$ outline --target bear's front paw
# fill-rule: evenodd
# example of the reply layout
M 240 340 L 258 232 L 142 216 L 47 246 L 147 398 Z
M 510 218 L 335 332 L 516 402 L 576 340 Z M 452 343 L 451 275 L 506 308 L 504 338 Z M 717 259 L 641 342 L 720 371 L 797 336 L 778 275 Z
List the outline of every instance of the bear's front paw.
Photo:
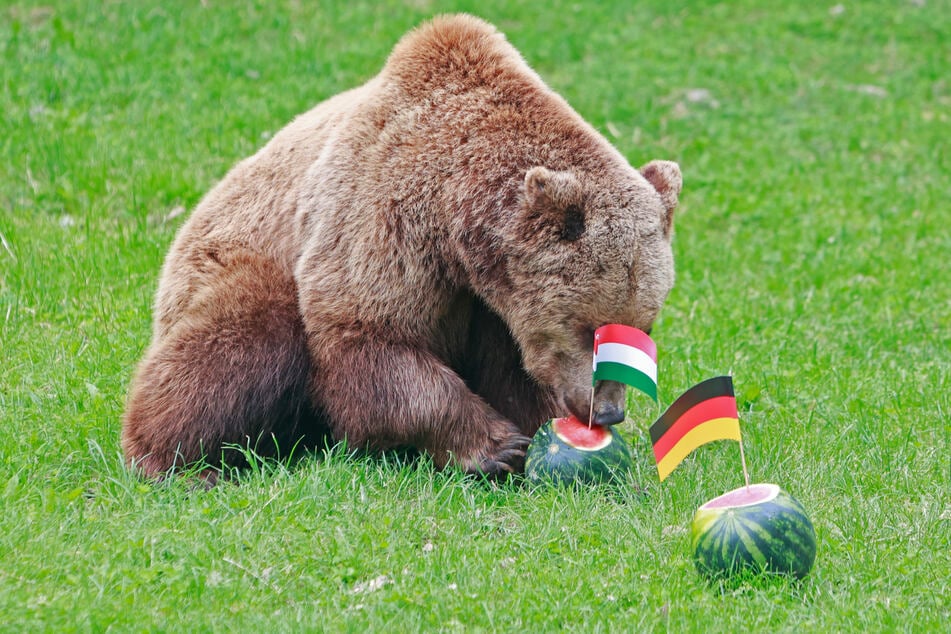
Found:
M 493 439 L 490 445 L 484 449 L 478 459 L 470 462 L 467 468 L 467 472 L 495 479 L 503 479 L 509 475 L 523 472 L 526 452 L 531 439 L 518 433 L 511 433 L 498 440 Z

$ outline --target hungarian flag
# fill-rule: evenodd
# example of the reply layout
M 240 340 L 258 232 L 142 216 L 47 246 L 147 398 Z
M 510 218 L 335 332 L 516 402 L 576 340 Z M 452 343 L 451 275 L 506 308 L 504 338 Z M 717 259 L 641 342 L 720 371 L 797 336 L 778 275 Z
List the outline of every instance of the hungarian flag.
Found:
M 650 428 L 651 439 L 661 481 L 682 462 L 687 455 L 699 446 L 712 441 L 725 439 L 741 441 L 737 407 L 731 376 L 720 376 L 699 383 L 680 396 Z
M 657 401 L 657 353 L 656 346 L 649 336 L 639 329 L 618 324 L 608 324 L 595 330 L 593 369 L 593 382 L 600 380 L 610 380 L 624 383 L 642 391 Z

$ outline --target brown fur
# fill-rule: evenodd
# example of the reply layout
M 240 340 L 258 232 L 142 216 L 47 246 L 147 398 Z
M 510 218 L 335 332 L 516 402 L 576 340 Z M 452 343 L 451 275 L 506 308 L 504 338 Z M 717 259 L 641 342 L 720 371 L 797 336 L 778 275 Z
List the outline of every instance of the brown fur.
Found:
M 327 432 L 351 445 L 379 449 L 408 446 L 429 451 L 437 464 L 495 473 L 520 469 L 529 437 L 546 418 L 571 412 L 587 417 L 593 329 L 613 321 L 649 329 L 672 285 L 671 225 L 682 181 L 677 164 L 654 160 L 639 173 L 537 76 L 498 31 L 469 15 L 439 18 L 407 35 L 395 48 L 382 72 L 363 86 L 334 97 L 294 120 L 257 154 L 237 165 L 205 198 L 181 230 L 166 260 L 156 300 L 153 342 L 133 382 L 123 430 L 125 456 L 148 475 L 160 475 L 173 466 L 219 456 L 229 443 L 268 449 Z M 623 417 L 623 386 L 606 382 L 598 387 L 595 410 L 606 423 Z

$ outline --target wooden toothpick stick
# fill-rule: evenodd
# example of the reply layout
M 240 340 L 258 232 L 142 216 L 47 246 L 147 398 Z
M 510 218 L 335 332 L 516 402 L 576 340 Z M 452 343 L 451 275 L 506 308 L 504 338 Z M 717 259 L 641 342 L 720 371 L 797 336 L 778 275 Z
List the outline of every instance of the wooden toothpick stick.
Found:
M 750 486 L 750 480 L 745 459 L 745 457 L 742 439 L 739 442 L 741 462 L 742 466 L 743 473 L 747 490 Z
M 592 425 L 593 419 L 593 402 L 595 390 L 593 384 L 591 390 L 590 404 L 589 413 L 588 427 L 590 430 Z

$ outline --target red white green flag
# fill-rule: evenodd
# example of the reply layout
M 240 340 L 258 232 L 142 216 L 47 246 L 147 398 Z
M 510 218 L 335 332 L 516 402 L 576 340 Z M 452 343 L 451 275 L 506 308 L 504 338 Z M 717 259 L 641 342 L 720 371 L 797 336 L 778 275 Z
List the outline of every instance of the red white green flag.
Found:
M 593 368 L 593 382 L 600 380 L 609 380 L 624 383 L 642 391 L 657 401 L 657 352 L 656 345 L 648 335 L 639 329 L 619 324 L 608 324 L 597 329 L 595 333 Z
M 694 386 L 681 395 L 651 427 L 650 432 L 660 480 L 664 480 L 692 451 L 703 444 L 717 440 L 727 439 L 742 442 L 739 425 L 738 413 L 731 376 L 720 376 L 702 382 Z

